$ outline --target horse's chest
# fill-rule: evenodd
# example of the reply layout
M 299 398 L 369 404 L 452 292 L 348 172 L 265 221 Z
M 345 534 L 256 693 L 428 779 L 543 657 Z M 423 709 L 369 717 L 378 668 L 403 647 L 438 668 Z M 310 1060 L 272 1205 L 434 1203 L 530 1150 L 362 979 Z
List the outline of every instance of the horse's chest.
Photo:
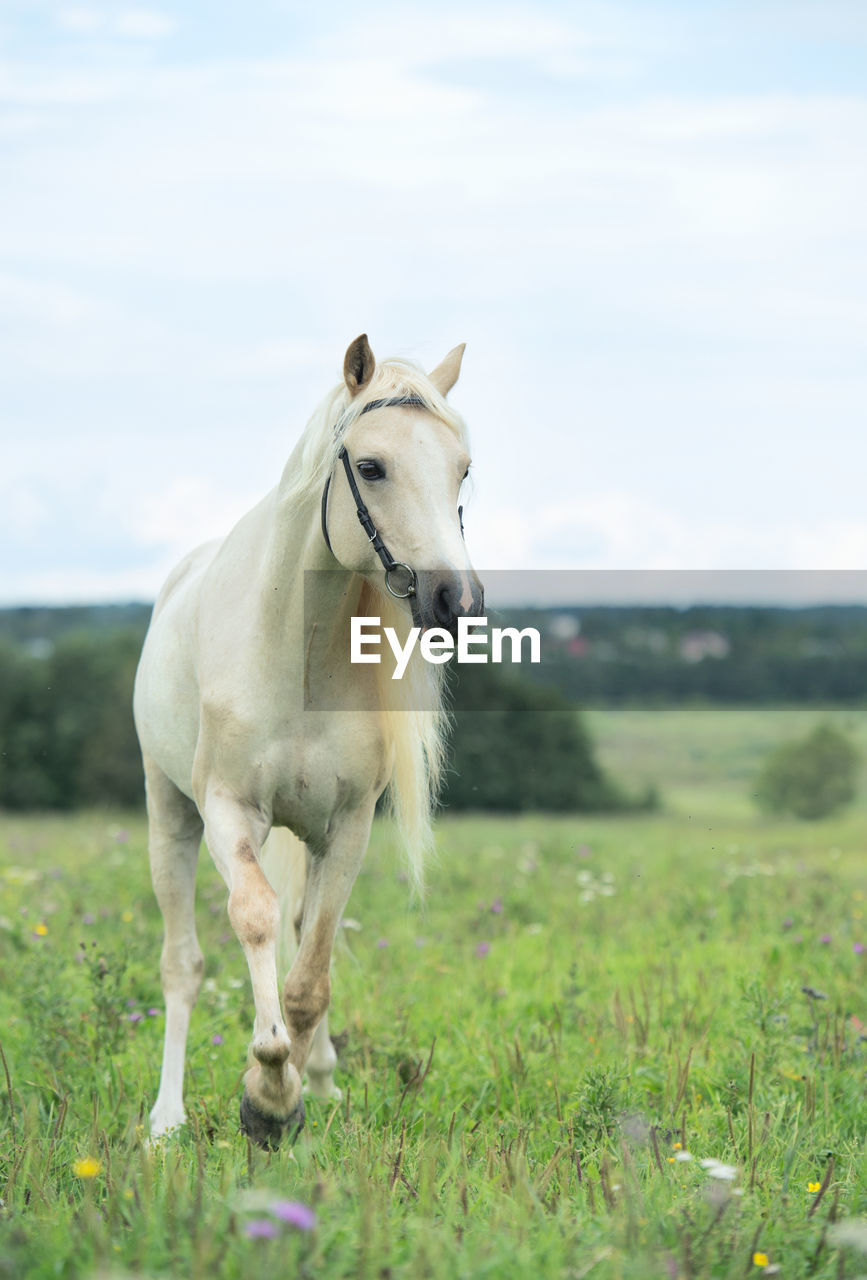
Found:
M 335 815 L 343 809 L 356 807 L 371 791 L 379 792 L 384 784 L 385 755 L 378 737 L 348 732 L 318 735 L 308 740 L 295 738 L 277 745 L 271 760 L 272 793 L 271 806 L 275 823 L 291 827 L 302 839 L 313 838 L 327 831 Z

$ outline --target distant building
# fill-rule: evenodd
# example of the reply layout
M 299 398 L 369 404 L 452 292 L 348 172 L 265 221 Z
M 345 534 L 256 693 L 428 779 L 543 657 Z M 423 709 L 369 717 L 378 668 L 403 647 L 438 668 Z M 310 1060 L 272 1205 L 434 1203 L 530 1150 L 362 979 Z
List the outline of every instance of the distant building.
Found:
M 728 656 L 731 647 L 728 638 L 719 632 L 709 630 L 689 632 L 681 638 L 679 649 L 681 660 L 688 663 L 697 663 L 707 658 L 722 659 Z

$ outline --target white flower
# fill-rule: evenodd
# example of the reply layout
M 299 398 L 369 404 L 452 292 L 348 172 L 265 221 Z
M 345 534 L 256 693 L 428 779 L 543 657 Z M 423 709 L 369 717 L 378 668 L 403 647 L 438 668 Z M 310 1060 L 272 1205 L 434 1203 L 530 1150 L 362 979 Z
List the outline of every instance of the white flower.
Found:
M 725 1181 L 734 1181 L 738 1175 L 738 1170 L 735 1166 L 728 1165 L 714 1158 L 701 1160 L 701 1167 L 705 1169 L 710 1177 Z
M 833 1225 L 829 1230 L 829 1237 L 836 1246 L 847 1245 L 867 1254 L 867 1219 L 846 1219 Z

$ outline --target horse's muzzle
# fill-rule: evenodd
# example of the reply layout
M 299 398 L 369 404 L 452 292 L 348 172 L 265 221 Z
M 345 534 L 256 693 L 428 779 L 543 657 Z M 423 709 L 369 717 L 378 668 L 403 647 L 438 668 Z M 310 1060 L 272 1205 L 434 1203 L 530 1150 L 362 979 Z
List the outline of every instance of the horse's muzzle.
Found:
M 415 624 L 425 628 L 441 628 L 456 637 L 459 618 L 464 617 L 478 617 L 484 614 L 484 589 L 474 571 L 437 571 L 425 570 L 417 573 L 418 587 L 413 603 L 413 617 Z

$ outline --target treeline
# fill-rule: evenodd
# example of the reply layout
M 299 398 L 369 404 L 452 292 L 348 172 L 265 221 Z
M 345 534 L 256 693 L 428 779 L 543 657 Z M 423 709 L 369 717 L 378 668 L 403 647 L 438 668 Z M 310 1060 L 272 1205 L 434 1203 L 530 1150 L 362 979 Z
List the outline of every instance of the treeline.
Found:
M 444 800 L 451 809 L 544 810 L 614 809 L 652 803 L 654 797 L 628 798 L 600 768 L 577 706 L 625 703 L 663 706 L 691 699 L 720 703 L 861 703 L 867 692 L 867 607 L 826 607 L 813 609 L 711 608 L 612 608 L 512 610 L 505 616 L 490 613 L 491 625 L 534 626 L 542 635 L 542 664 L 517 668 L 466 668 L 454 691 L 455 732 Z M 134 674 L 151 607 L 129 605 L 85 608 L 0 610 L 0 807 L 10 809 L 62 809 L 104 804 L 141 804 L 144 784 L 130 706 Z
M 538 668 L 522 664 L 521 675 L 557 689 L 578 705 L 663 704 L 700 700 L 715 703 L 849 703 L 862 701 L 867 693 L 867 606 L 822 606 L 803 608 L 740 606 L 695 606 L 688 608 L 653 606 L 566 607 L 562 608 L 489 610 L 490 625 L 534 626 L 542 635 L 542 662 Z M 47 655 L 65 637 L 79 633 L 106 637 L 123 629 L 144 636 L 151 606 L 132 604 L 58 609 L 36 608 L 0 610 L 0 638 L 33 655 Z
M 131 628 L 129 613 L 120 612 L 113 617 L 119 628 L 103 624 L 86 630 L 66 629 L 63 618 L 50 618 L 52 639 L 43 634 L 46 619 L 18 618 L 18 643 L 0 639 L 0 808 L 15 810 L 53 810 L 105 805 L 136 806 L 143 802 L 143 775 L 131 708 L 134 677 L 147 618 Z M 502 676 L 498 668 L 483 668 L 452 688 L 451 705 L 455 727 L 442 802 L 449 810 L 550 811 L 612 810 L 650 803 L 653 797 L 629 798 L 602 772 L 578 712 L 558 690 L 535 688 L 518 679 Z M 74 622 L 88 621 L 78 610 Z
M 529 677 L 559 688 L 570 700 L 582 705 L 666 705 L 694 701 L 723 704 L 844 703 L 862 702 L 867 696 L 867 606 L 822 606 L 802 608 L 739 606 L 697 606 L 683 609 L 663 607 L 607 607 L 508 611 L 507 623 L 541 629 L 543 661 L 538 668 L 523 667 Z
M 143 775 L 131 708 L 132 686 L 142 640 L 142 631 L 128 628 L 101 633 L 73 632 L 34 654 L 24 647 L 0 641 L 0 808 L 23 810 L 68 809 L 105 804 L 134 807 L 143 800 Z

